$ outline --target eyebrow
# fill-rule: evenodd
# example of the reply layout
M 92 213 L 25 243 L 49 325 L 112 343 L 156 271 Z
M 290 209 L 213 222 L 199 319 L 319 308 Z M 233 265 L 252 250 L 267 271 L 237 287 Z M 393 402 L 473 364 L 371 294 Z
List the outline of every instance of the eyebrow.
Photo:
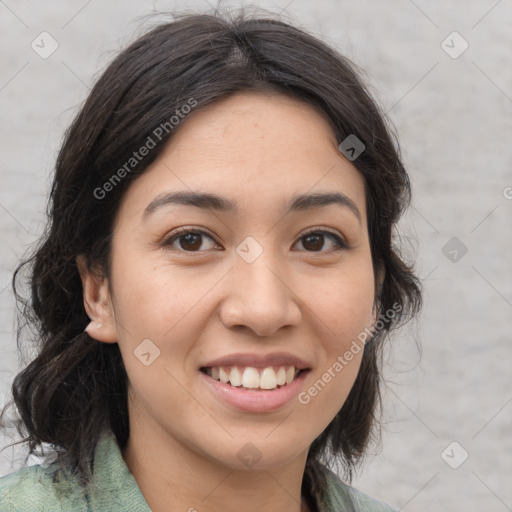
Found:
M 142 215 L 142 221 L 146 220 L 150 216 L 158 210 L 168 205 L 181 205 L 192 206 L 203 209 L 212 209 L 221 212 L 237 214 L 239 210 L 238 204 L 224 197 L 211 193 L 201 193 L 190 191 L 180 191 L 161 194 L 153 199 L 150 204 L 146 207 Z M 335 204 L 348 209 L 356 216 L 360 224 L 362 223 L 360 211 L 354 201 L 344 194 L 339 192 L 323 193 L 299 194 L 292 197 L 287 206 L 286 213 L 303 211 Z

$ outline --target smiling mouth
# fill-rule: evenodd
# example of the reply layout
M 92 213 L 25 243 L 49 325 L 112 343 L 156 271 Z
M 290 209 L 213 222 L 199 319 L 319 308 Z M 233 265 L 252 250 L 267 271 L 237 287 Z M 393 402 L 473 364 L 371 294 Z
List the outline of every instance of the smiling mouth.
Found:
M 203 367 L 199 370 L 213 379 L 237 388 L 244 389 L 251 391 L 267 391 L 275 389 L 279 389 L 293 382 L 298 376 L 304 372 L 309 371 L 308 369 L 302 370 L 290 365 L 280 366 L 262 368 L 229 366 L 213 367 Z

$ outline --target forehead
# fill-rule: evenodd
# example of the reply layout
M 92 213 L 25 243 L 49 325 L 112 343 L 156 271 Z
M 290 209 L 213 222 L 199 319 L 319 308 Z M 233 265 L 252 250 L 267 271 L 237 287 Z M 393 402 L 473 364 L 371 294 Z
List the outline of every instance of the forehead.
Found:
M 237 93 L 191 113 L 170 141 L 169 148 L 177 147 L 189 150 L 200 143 L 202 147 L 215 146 L 214 153 L 230 152 L 232 158 L 239 157 L 254 146 L 267 149 L 266 153 L 259 156 L 266 159 L 277 158 L 281 155 L 317 148 L 320 142 L 324 148 L 329 145 L 336 147 L 336 139 L 324 114 L 306 102 L 282 94 L 253 91 Z M 276 147 L 277 140 L 281 148 Z
M 153 197 L 169 190 L 196 190 L 221 193 L 241 205 L 256 205 L 256 197 L 268 209 L 271 203 L 277 207 L 294 194 L 330 190 L 337 190 L 351 197 L 364 215 L 364 181 L 358 170 L 338 150 L 336 138 L 327 120 L 312 106 L 300 100 L 283 95 L 244 91 L 192 112 L 177 129 L 167 146 L 152 165 L 133 183 L 127 192 L 132 207 L 142 211 Z

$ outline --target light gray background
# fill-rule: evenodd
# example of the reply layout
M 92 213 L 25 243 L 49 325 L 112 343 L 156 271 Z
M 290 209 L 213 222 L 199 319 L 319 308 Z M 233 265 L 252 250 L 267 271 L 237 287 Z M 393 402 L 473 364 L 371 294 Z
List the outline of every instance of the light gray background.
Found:
M 386 360 L 385 421 L 381 446 L 373 446 L 366 464 L 353 483 L 356 487 L 405 511 L 512 511 L 511 461 L 512 445 L 512 276 L 512 155 L 512 4 L 511 0 L 450 1 L 402 0 L 332 1 L 282 0 L 254 3 L 278 13 L 285 8 L 290 19 L 330 43 L 365 69 L 374 94 L 397 128 L 413 186 L 414 204 L 401 225 L 406 253 L 417 258 L 417 268 L 425 286 L 425 305 L 420 321 L 405 328 L 394 340 Z M 0 398 L 5 402 L 17 365 L 14 325 L 14 303 L 8 282 L 15 263 L 41 231 L 49 177 L 64 131 L 93 82 L 117 50 L 133 39 L 142 26 L 134 19 L 153 10 L 212 10 L 206 1 L 51 1 L 39 2 L 0 0 L 0 110 L 1 114 L 0 261 Z M 30 46 L 42 31 L 48 31 L 60 46 L 48 59 L 42 59 Z M 451 58 L 440 45 L 451 32 L 458 31 L 470 46 L 458 59 Z M 19 451 L 9 448 L 0 454 L 0 476 L 17 468 Z M 455 236 L 469 251 L 454 263 L 441 250 Z M 465 450 L 470 456 L 457 470 L 450 467 L 460 461 Z M 451 35 L 446 44 L 461 48 Z M 422 345 L 421 358 L 414 340 Z M 444 451 L 454 441 L 459 444 Z

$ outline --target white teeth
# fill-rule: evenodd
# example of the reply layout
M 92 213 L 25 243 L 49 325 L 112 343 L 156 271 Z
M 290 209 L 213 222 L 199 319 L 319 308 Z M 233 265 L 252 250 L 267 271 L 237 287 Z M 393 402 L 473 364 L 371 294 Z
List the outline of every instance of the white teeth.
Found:
M 258 388 L 260 384 L 260 380 L 258 371 L 254 368 L 250 367 L 246 367 L 243 373 L 242 380 L 242 385 L 247 388 Z
M 277 381 L 277 385 L 284 385 L 286 382 L 286 370 L 284 367 L 280 367 L 277 373 L 276 377 Z
M 219 371 L 219 375 L 220 379 L 223 383 L 227 383 L 229 380 L 229 376 L 227 372 L 225 371 L 223 367 L 221 367 Z
M 211 377 L 224 383 L 230 383 L 231 386 L 252 389 L 260 388 L 258 389 L 271 390 L 279 386 L 290 384 L 301 371 L 293 366 L 282 366 L 278 367 L 277 371 L 272 367 L 267 367 L 260 371 L 256 368 L 252 367 L 241 368 L 234 366 L 232 367 L 212 367 L 207 369 L 207 372 Z
M 275 372 L 272 367 L 267 367 L 261 372 L 260 378 L 259 387 L 263 389 L 273 389 L 277 387 L 277 377 Z
M 238 368 L 234 366 L 231 370 L 229 380 L 231 385 L 237 387 L 242 385 L 242 376 Z

